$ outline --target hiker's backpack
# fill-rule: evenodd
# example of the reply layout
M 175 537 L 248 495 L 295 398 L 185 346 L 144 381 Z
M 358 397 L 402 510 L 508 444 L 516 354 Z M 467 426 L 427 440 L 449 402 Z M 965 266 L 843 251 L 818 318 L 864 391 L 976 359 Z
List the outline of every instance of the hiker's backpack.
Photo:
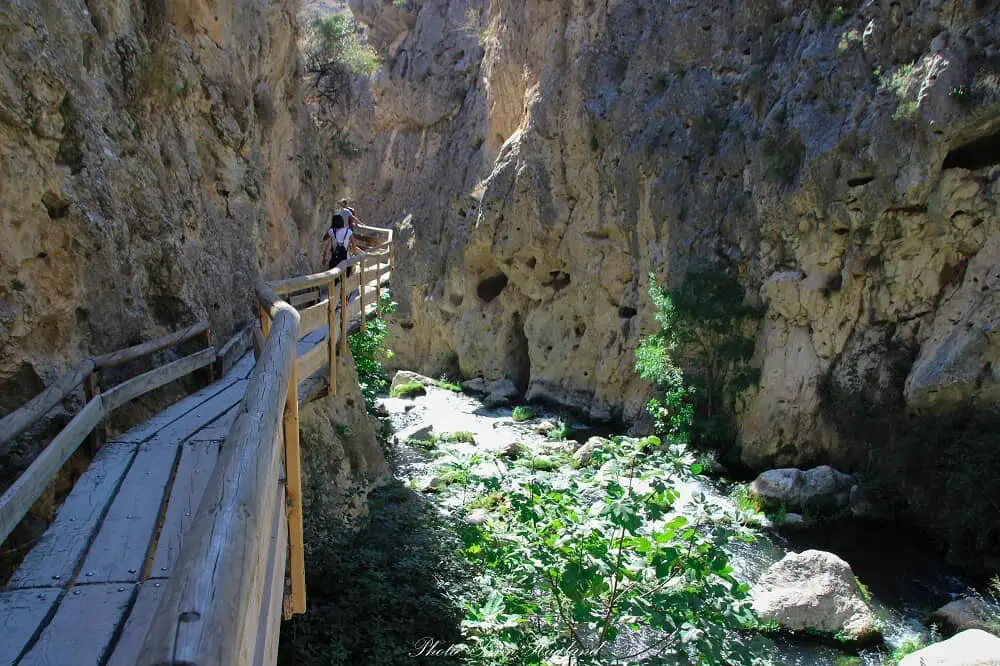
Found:
M 334 266 L 338 265 L 343 261 L 347 260 L 348 256 L 347 240 L 349 237 L 348 233 L 344 233 L 344 240 L 341 242 L 337 237 L 337 230 L 332 228 L 334 247 L 332 251 L 332 262 Z

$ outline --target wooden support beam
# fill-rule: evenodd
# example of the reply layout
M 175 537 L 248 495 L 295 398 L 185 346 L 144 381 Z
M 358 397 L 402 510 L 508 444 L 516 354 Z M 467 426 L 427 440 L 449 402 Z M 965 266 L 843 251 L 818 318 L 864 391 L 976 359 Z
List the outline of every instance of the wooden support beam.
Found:
M 375 298 L 376 310 L 376 314 L 380 312 L 381 302 L 381 256 L 376 259 L 375 271 L 376 279 L 376 294 Z
M 290 595 L 284 607 L 284 617 L 289 620 L 293 615 L 304 613 L 306 608 L 306 597 L 304 563 L 304 548 L 301 473 L 299 441 L 299 424 L 297 386 L 297 369 L 293 367 L 284 408 L 283 429 L 286 480 L 285 493 L 285 505 L 288 528 L 288 537 L 290 585 Z M 313 351 L 318 350 L 325 354 L 326 350 L 323 345 L 318 345 Z
M 335 326 L 334 283 L 332 279 L 328 285 L 327 312 L 327 318 L 328 332 L 327 336 L 328 356 L 328 395 L 335 396 L 337 392 L 336 331 Z
M 42 451 L 31 464 L 0 498 L 0 545 L 5 540 L 46 488 L 51 480 L 70 456 L 76 451 L 80 444 L 93 428 L 104 416 L 105 412 L 103 402 L 99 396 L 89 401 L 84 407 Z
M 89 451 L 91 458 L 95 456 L 103 444 L 106 434 L 106 429 L 103 420 L 97 424 L 87 438 Z M 85 377 L 84 386 L 85 399 L 88 403 L 100 394 L 100 371 L 96 370 Z
M 253 350 L 255 362 L 259 359 L 265 343 L 265 339 L 260 327 L 258 324 L 254 324 L 252 329 L 253 337 Z
M 168 347 L 172 345 L 186 341 L 204 333 L 208 329 L 209 325 L 207 321 L 201 321 L 189 327 L 152 341 L 100 356 L 94 359 L 95 366 L 99 369 L 109 368 L 124 364 Z
M 20 408 L 0 419 L 0 445 L 4 444 L 17 437 L 37 422 L 41 417 L 62 400 L 89 375 L 95 370 L 94 360 L 88 359 L 79 364 L 42 392 Z M 0 452 L 4 452 L 7 448 L 0 446 Z
M 106 413 L 109 413 L 128 402 L 184 376 L 198 369 L 211 365 L 215 359 L 215 351 L 212 347 L 177 360 L 128 380 L 105 392 L 102 396 Z
M 222 378 L 227 374 L 234 364 L 235 360 L 240 358 L 249 349 L 253 346 L 253 325 L 247 325 L 232 337 L 217 351 L 216 358 L 215 374 L 218 378 Z
M 365 324 L 365 295 L 366 287 L 364 277 L 365 272 L 364 267 L 365 265 L 363 261 L 359 273 L 359 296 L 361 315 L 361 331 L 364 332 L 366 327 Z
M 340 352 L 343 357 L 348 353 L 348 343 L 346 330 L 348 314 L 347 313 L 347 291 L 346 280 L 340 280 L 340 328 L 339 339 L 341 348 Z

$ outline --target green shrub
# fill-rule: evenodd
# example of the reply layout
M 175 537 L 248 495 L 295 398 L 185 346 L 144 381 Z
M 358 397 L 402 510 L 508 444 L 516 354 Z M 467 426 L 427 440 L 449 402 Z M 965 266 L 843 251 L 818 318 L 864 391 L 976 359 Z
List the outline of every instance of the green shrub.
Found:
M 515 406 L 512 412 L 512 419 L 516 422 L 523 422 L 534 418 L 537 416 L 535 409 L 529 406 Z
M 559 469 L 560 463 L 556 458 L 549 456 L 539 456 L 529 459 L 529 467 L 534 470 L 543 471 L 553 471 Z
M 884 666 L 895 666 L 899 664 L 903 658 L 921 649 L 927 645 L 922 637 L 908 638 L 895 648 L 886 658 L 884 662 Z
M 365 330 L 348 335 L 348 344 L 355 363 L 357 378 L 368 413 L 373 413 L 377 395 L 386 389 L 388 383 L 381 363 L 383 359 L 391 357 L 391 351 L 385 347 L 387 331 L 385 320 L 381 315 L 368 319 Z M 382 292 L 379 313 L 394 313 L 397 305 L 392 300 L 390 292 L 386 290 Z
M 406 382 L 395 387 L 390 390 L 390 396 L 398 398 L 411 398 L 426 395 L 426 387 L 420 382 Z
M 475 433 L 468 431 L 458 431 L 456 432 L 445 433 L 440 436 L 439 441 L 451 443 L 461 442 L 475 444 Z
M 417 439 L 411 438 L 406 440 L 406 444 L 417 449 L 429 452 L 436 450 L 438 445 L 438 441 L 436 438 L 422 439 Z
M 551 441 L 556 441 L 569 439 L 572 433 L 572 429 L 565 422 L 560 419 L 557 423 L 556 427 L 546 433 L 546 438 Z
M 800 168 L 805 151 L 805 145 L 797 133 L 785 136 L 767 136 L 762 140 L 761 149 L 765 175 L 771 179 L 789 185 L 795 178 Z
M 447 381 L 446 379 L 441 379 L 436 381 L 435 382 L 435 386 L 444 390 L 453 391 L 451 392 L 461 393 L 463 390 L 461 385 Z

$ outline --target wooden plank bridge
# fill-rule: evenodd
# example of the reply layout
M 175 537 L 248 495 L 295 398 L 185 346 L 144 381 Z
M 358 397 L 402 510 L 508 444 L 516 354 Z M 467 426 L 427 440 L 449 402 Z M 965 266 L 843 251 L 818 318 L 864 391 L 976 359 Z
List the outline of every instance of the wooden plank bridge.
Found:
M 27 554 L 0 594 L 0 666 L 265 665 L 275 664 L 280 620 L 306 610 L 298 437 L 298 409 L 309 400 L 337 393 L 336 354 L 348 354 L 347 337 L 377 311 L 382 287 L 388 282 L 394 262 L 392 230 L 362 226 L 356 231 L 367 250 L 330 271 L 257 285 L 259 320 L 216 350 L 205 322 L 154 341 L 85 361 L 22 408 L 0 420 L 0 449 L 26 431 L 83 383 L 85 405 L 0 497 L 0 544 L 10 535 L 67 460 L 87 440 L 94 456 L 46 531 Z M 124 433 L 105 438 L 103 423 L 106 416 L 126 403 L 197 370 L 209 384 Z M 101 373 L 177 344 L 204 341 L 204 349 L 102 390 Z

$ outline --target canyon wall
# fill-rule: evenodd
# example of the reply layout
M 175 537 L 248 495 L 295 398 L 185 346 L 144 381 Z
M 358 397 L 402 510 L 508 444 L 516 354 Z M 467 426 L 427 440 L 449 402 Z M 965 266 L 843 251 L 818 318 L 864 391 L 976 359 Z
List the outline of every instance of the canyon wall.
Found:
M 326 220 L 320 213 L 331 187 L 328 161 L 319 147 L 300 91 L 295 1 L 157 0 L 80 0 L 29 2 L 13 1 L 0 4 L 0 33 L 4 34 L 0 64 L 0 340 L 0 412 L 18 407 L 77 359 L 155 337 L 207 317 L 220 341 L 249 320 L 256 277 L 287 275 L 310 266 L 300 249 L 316 246 Z
M 598 418 L 638 419 L 652 388 L 635 376 L 633 352 L 641 335 L 655 330 L 647 275 L 676 288 L 688 271 L 714 267 L 738 276 L 750 301 L 765 306 L 755 357 L 762 379 L 740 402 L 740 461 L 751 468 L 824 462 L 885 477 L 907 510 L 935 511 L 940 532 L 954 514 L 969 509 L 962 527 L 950 537 L 955 548 L 1000 550 L 995 472 L 1000 466 L 994 434 L 1000 383 L 1000 167 L 1000 2 L 923 0 L 830 3 L 625 1 L 429 0 L 390 10 L 388 1 L 351 3 L 385 46 L 386 66 L 357 105 L 353 129 L 364 150 L 346 169 L 361 215 L 378 223 L 413 215 L 401 232 L 397 295 L 402 305 L 391 342 L 399 364 L 419 371 L 514 379 L 532 397 L 560 402 Z M 927 426 L 951 423 L 953 428 L 928 435 Z

